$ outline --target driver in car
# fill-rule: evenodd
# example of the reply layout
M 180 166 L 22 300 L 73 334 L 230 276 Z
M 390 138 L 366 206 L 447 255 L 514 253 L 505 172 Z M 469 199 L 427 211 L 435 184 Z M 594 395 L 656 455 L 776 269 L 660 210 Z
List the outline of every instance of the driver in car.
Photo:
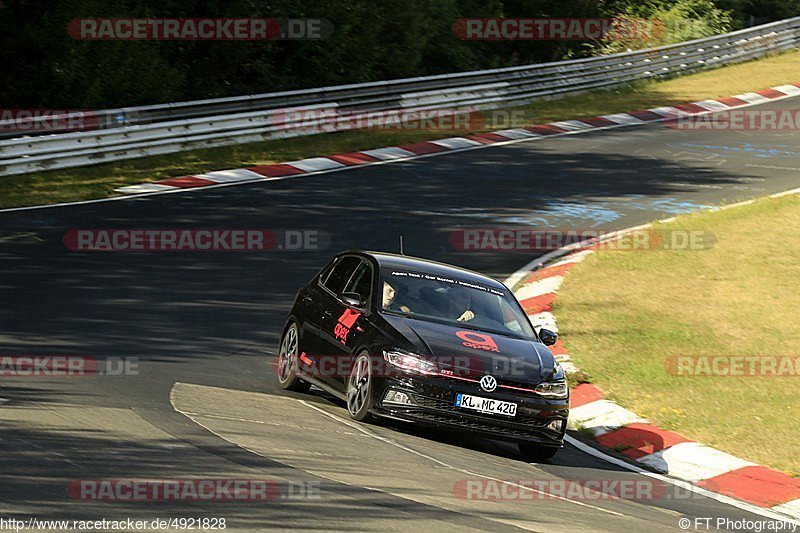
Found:
M 384 282 L 383 289 L 383 308 L 387 310 L 401 311 L 402 312 L 407 313 L 411 312 L 411 309 L 405 305 L 397 305 L 396 298 L 397 291 L 392 285 L 387 282 Z

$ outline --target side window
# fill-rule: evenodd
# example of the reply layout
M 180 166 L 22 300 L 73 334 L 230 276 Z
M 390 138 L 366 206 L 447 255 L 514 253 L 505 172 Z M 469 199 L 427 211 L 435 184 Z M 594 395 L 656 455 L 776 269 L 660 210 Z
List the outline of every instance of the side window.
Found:
M 336 264 L 327 279 L 325 280 L 324 285 L 330 291 L 337 295 L 343 293 L 346 284 L 361 261 L 359 257 L 347 256 L 340 259 Z
M 343 292 L 354 292 L 360 294 L 364 301 L 369 301 L 371 296 L 372 282 L 372 269 L 370 263 L 362 260 L 361 264 L 357 268 Z
M 330 274 L 337 261 L 336 260 L 332 260 L 322 269 L 318 275 L 318 280 L 320 284 L 324 284 L 327 278 Z

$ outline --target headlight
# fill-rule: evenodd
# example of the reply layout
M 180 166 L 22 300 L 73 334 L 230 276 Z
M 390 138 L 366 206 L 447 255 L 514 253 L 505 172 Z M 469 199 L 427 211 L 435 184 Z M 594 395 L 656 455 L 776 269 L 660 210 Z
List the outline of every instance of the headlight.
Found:
M 384 351 L 384 358 L 389 365 L 408 371 L 427 375 L 438 374 L 437 366 L 433 362 L 423 359 L 421 356 L 397 351 Z
M 552 381 L 548 382 L 543 382 L 536 386 L 534 390 L 536 393 L 543 397 L 549 398 L 560 399 L 566 398 L 568 394 L 568 387 L 566 381 Z

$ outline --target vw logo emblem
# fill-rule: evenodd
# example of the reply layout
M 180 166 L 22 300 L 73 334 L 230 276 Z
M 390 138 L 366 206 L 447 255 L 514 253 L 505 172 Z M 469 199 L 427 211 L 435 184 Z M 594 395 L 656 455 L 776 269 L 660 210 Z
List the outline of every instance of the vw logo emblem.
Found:
M 497 385 L 497 381 L 492 375 L 486 375 L 481 378 L 479 383 L 482 390 L 486 392 L 492 392 L 496 389 Z

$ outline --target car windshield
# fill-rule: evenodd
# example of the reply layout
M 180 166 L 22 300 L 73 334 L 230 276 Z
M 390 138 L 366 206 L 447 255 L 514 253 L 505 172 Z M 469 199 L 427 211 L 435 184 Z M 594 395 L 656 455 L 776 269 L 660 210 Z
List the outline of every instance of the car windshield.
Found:
M 508 291 L 456 278 L 444 277 L 428 273 L 386 268 L 381 270 L 382 309 L 386 312 L 407 316 L 422 320 L 450 323 L 455 326 L 467 326 L 473 329 L 484 330 L 501 334 L 536 338 L 531 326 L 518 303 Z

